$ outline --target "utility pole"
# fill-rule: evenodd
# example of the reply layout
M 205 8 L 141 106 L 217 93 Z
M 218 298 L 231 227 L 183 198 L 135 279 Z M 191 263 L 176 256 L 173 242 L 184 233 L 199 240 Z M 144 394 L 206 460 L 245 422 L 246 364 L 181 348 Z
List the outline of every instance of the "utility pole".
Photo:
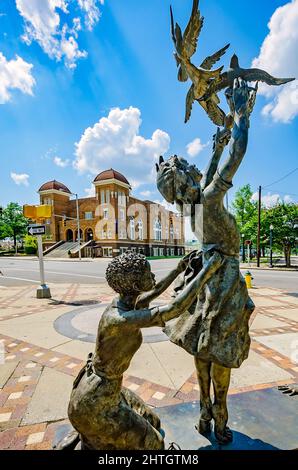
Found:
M 263 187 L 259 186 L 258 206 L 258 225 L 257 244 L 257 267 L 260 267 L 260 259 L 261 255 L 260 244 L 261 226 L 261 204 L 262 188 Z

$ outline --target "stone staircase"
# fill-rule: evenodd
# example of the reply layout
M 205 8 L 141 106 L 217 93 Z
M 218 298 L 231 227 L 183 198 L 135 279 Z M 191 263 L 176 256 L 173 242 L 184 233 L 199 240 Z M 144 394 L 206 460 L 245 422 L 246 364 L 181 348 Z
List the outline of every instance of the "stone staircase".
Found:
M 68 253 L 69 251 L 74 252 L 78 251 L 79 246 L 79 242 L 64 242 L 64 243 L 60 245 L 56 248 L 51 251 L 50 253 L 46 254 L 46 258 L 69 258 Z

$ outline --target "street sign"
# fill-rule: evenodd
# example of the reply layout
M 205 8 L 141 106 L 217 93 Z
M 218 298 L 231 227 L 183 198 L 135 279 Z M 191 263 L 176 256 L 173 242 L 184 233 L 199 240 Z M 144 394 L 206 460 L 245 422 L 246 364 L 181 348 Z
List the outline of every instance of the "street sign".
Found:
M 28 231 L 28 235 L 36 236 L 37 235 L 45 235 L 46 228 L 45 225 L 36 225 L 32 226 L 29 226 L 27 230 Z
M 252 241 L 250 240 L 246 240 L 245 243 L 247 245 L 251 245 L 252 243 Z
M 52 206 L 50 205 L 42 205 L 36 206 L 24 205 L 23 208 L 23 215 L 28 218 L 33 220 L 37 220 L 42 219 L 51 218 L 52 214 Z

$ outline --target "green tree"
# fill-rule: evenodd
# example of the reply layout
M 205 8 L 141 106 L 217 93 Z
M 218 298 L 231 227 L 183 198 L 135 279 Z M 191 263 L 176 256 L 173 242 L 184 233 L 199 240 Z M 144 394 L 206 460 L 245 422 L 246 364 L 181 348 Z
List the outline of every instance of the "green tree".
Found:
M 3 209 L 4 208 L 0 207 L 0 240 L 2 240 L 11 235 L 11 233 L 8 226 L 7 225 L 4 221 L 3 216 Z
M 242 238 L 246 240 L 251 240 L 253 244 L 256 244 L 257 233 L 258 215 L 257 202 L 252 200 L 253 193 L 249 184 L 247 184 L 239 189 L 235 194 L 235 198 L 232 204 L 233 212 L 235 216 L 238 227 Z
M 26 232 L 26 227 L 28 226 L 29 220 L 23 216 L 23 211 L 21 206 L 17 203 L 10 202 L 7 207 L 2 210 L 1 223 L 5 236 L 4 238 L 8 236 L 13 238 L 15 250 L 17 250 L 17 240 L 24 236 Z
M 265 248 L 270 246 L 270 225 L 274 226 L 273 235 L 273 248 L 284 252 L 287 267 L 291 266 L 291 253 L 293 248 L 297 245 L 298 227 L 298 208 L 297 204 L 289 203 L 279 203 L 270 209 L 262 206 L 261 215 L 260 248 L 265 256 Z M 232 205 L 234 213 L 240 233 L 244 235 L 245 239 L 250 239 L 256 247 L 257 242 L 258 224 L 258 203 L 252 200 L 253 193 L 249 184 L 244 186 L 237 191 Z
M 272 208 L 263 211 L 262 224 L 262 232 L 267 234 L 267 244 L 269 244 L 270 225 L 273 225 L 273 248 L 283 251 L 287 267 L 291 267 L 291 250 L 297 246 L 298 226 L 298 208 L 297 204 L 291 203 L 280 203 Z

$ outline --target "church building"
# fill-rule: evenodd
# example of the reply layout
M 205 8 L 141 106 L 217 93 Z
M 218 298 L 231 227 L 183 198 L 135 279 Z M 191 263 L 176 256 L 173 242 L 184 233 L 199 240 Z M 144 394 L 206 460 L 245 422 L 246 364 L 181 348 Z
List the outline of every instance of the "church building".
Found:
M 77 199 L 75 194 L 62 183 L 55 180 L 44 183 L 39 189 L 40 203 L 52 205 L 53 210 L 51 219 L 46 220 L 46 234 L 44 242 L 46 253 L 53 256 L 58 255 L 64 250 L 69 256 L 78 257 L 78 242 L 80 238 L 82 255 L 88 257 L 114 257 L 124 252 L 128 249 L 149 256 L 179 256 L 184 255 L 184 219 L 179 214 L 167 210 L 161 205 L 148 200 L 143 201 L 132 196 L 130 184 L 124 175 L 113 169 L 109 169 L 100 173 L 93 181 L 95 188 L 95 196 Z M 79 222 L 77 216 L 79 212 Z

